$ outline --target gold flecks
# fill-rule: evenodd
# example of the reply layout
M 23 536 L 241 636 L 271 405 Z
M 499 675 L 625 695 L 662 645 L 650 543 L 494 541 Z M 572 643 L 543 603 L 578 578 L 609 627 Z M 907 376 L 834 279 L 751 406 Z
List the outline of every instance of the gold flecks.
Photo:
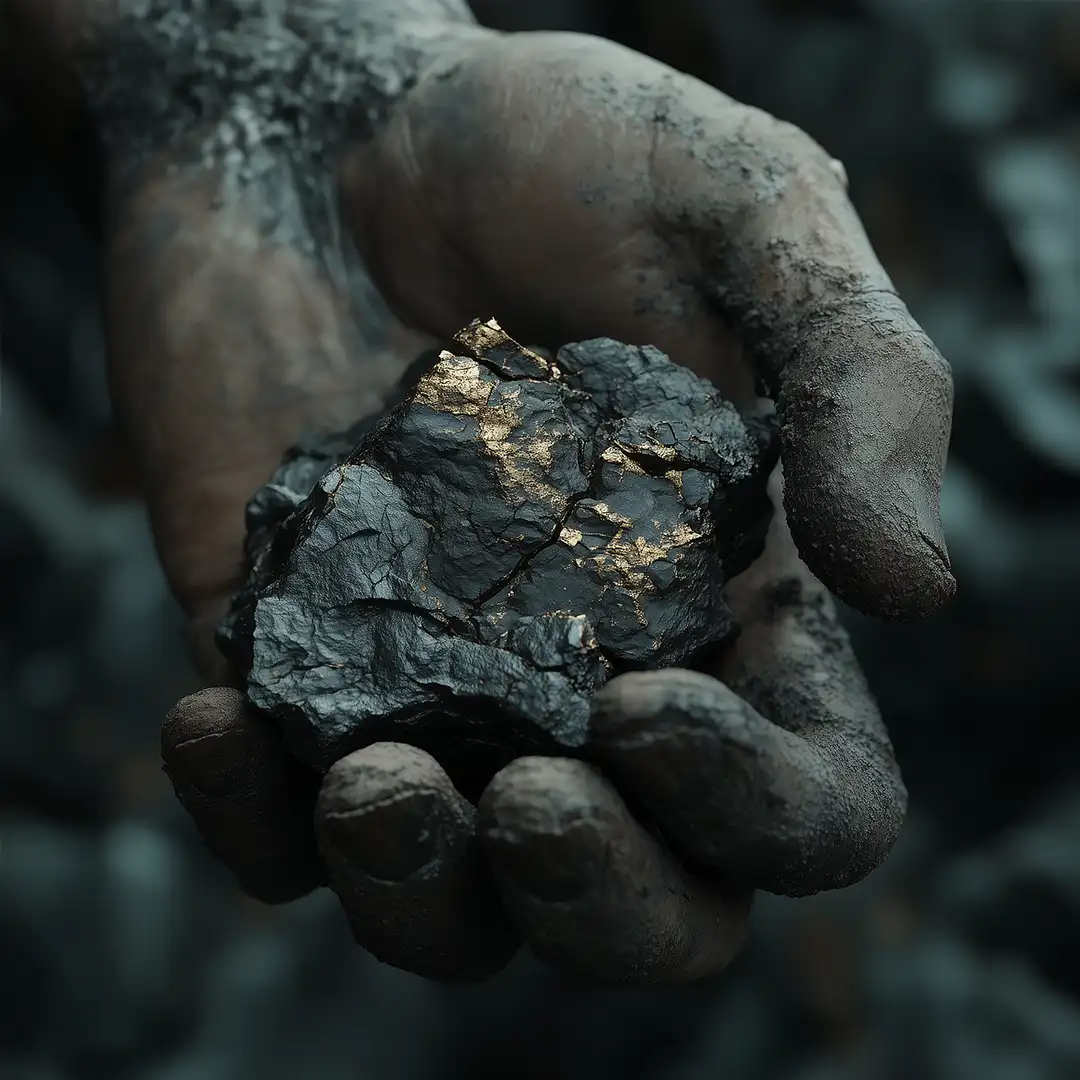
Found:
M 494 349 L 519 348 L 493 317 L 485 322 L 477 320 L 456 334 L 454 340 L 461 344 L 474 353 L 481 355 Z
M 628 456 L 620 447 L 612 445 L 605 448 L 600 456 L 602 461 L 620 466 L 627 471 L 639 475 L 645 475 L 645 470 Z
M 503 391 L 500 402 L 492 405 L 486 402 L 483 416 L 479 419 L 480 437 L 489 450 L 504 449 L 508 444 L 511 434 L 519 425 L 519 417 L 515 406 L 520 402 L 520 390 L 516 387 Z
M 414 393 L 414 402 L 438 412 L 476 420 L 479 439 L 487 455 L 495 465 L 499 478 L 507 489 L 516 489 L 562 513 L 567 501 L 566 496 L 546 480 L 557 439 L 557 435 L 541 432 L 527 439 L 515 438 L 515 433 L 520 427 L 520 388 L 501 386 L 484 378 L 484 369 L 476 361 L 444 352 L 437 363 L 422 377 Z M 490 401 L 497 388 L 501 390 L 496 404 Z
M 598 517 L 612 524 L 618 525 L 624 529 L 632 527 L 633 523 L 631 519 L 612 510 L 610 506 L 605 502 L 600 501 L 593 503 L 591 508 Z
M 639 475 L 646 475 L 646 470 L 637 462 L 627 454 L 623 448 L 617 445 L 610 445 L 601 454 L 601 460 L 611 464 L 615 464 L 632 473 Z M 679 469 L 672 469 L 664 472 L 664 478 L 682 495 L 684 491 L 684 471 Z M 675 452 L 659 444 L 650 443 L 650 454 L 664 461 L 671 461 L 675 459 Z
M 685 523 L 679 523 L 668 535 L 668 542 L 674 546 L 684 546 L 703 538 L 705 534 Z
M 499 404 L 489 404 L 477 415 L 478 433 L 482 444 L 496 466 L 500 482 L 508 489 L 516 488 L 548 506 L 556 513 L 562 513 L 568 501 L 566 495 L 547 480 L 558 436 L 542 431 L 527 438 L 513 438 L 520 425 L 520 416 L 515 406 L 520 400 L 520 388 L 503 390 Z
M 675 449 L 665 445 L 654 438 L 646 437 L 645 445 L 633 444 L 632 448 L 639 452 L 643 452 L 662 461 L 669 462 L 676 461 L 678 456 Z
M 492 318 L 485 321 L 477 320 L 455 335 L 455 339 L 481 353 L 487 350 L 517 345 L 506 333 L 496 319 Z
M 565 525 L 561 530 L 558 538 L 560 542 L 570 547 L 573 547 L 580 543 L 583 537 L 583 533 L 579 530 Z
M 516 352 L 534 363 L 537 369 L 546 371 L 551 378 L 557 380 L 563 376 L 559 368 L 544 357 L 521 345 L 509 336 L 493 317 L 486 321 L 477 320 L 456 334 L 454 339 L 474 353 L 480 355 L 498 350 Z
M 439 360 L 420 380 L 414 393 L 414 401 L 420 405 L 461 417 L 477 417 L 485 406 L 494 388 L 493 384 L 483 380 L 480 365 L 473 360 L 444 353 Z
M 591 560 L 599 573 L 631 598 L 635 615 L 642 626 L 648 625 L 643 605 L 643 598 L 655 589 L 648 573 L 649 568 L 657 562 L 675 559 L 674 549 L 690 544 L 702 538 L 703 534 L 684 522 L 651 540 L 641 535 L 627 535 L 632 523 L 626 518 L 612 512 L 606 504 L 598 503 L 591 506 L 602 519 L 621 526 L 602 549 L 592 554 Z

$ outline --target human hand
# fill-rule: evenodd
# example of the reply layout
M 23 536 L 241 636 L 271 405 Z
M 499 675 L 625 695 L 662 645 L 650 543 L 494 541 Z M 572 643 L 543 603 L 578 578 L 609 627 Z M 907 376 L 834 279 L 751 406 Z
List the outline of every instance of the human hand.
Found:
M 654 344 L 739 397 L 757 385 L 778 398 L 791 532 L 805 561 L 838 594 L 867 611 L 918 616 L 939 607 L 953 590 L 937 514 L 938 484 L 947 444 L 952 389 L 944 362 L 895 297 L 845 197 L 842 170 L 805 136 L 694 81 L 608 43 L 569 35 L 486 36 L 439 30 L 416 86 L 386 106 L 382 120 L 336 160 L 343 223 L 382 292 L 403 324 L 442 337 L 480 313 L 496 313 L 517 338 L 552 345 L 599 335 Z M 358 940 L 385 960 L 432 976 L 481 975 L 504 962 L 522 933 L 550 961 L 595 978 L 673 980 L 720 969 L 737 946 L 753 886 L 796 892 L 854 881 L 884 857 L 903 811 L 902 789 L 873 705 L 815 581 L 793 556 L 781 530 L 770 577 L 731 590 L 747 630 L 715 680 L 664 672 L 615 680 L 597 703 L 594 758 L 681 855 L 705 873 L 695 879 L 631 816 L 612 787 L 581 763 L 523 760 L 497 776 L 477 811 L 465 803 L 430 757 L 387 743 L 352 754 L 321 779 L 305 775 L 233 692 L 208 691 L 179 705 L 165 727 L 168 770 L 208 841 L 256 896 L 288 900 L 327 878 L 341 897 Z M 110 270 L 116 394 L 148 467 L 148 495 L 170 582 L 206 633 L 238 575 L 242 504 L 301 426 L 337 426 L 358 414 L 371 382 L 342 292 L 285 242 L 258 246 L 263 188 L 228 189 L 203 162 L 155 171 L 114 205 Z M 147 356 L 190 358 L 187 368 L 147 370 Z M 203 346 L 220 361 L 222 336 L 231 342 L 226 365 L 198 366 Z M 681 783 L 696 785 L 694 815 L 681 814 Z M 165 210 L 172 216 L 165 243 L 149 244 Z M 836 805 L 853 815 L 854 830 L 840 830 Z M 736 700 L 735 692 L 768 715 L 771 725 Z M 230 313 L 216 302 L 228 282 Z M 224 366 L 231 392 L 220 406 Z M 208 330 L 193 346 L 193 324 Z
M 753 886 L 794 896 L 851 884 L 881 863 L 903 822 L 906 796 L 884 727 L 826 592 L 798 560 L 782 517 L 775 518 L 763 556 L 725 590 L 743 633 L 707 673 L 673 670 L 622 675 L 604 687 L 595 703 L 588 760 L 523 757 L 497 773 L 474 809 L 458 792 L 436 759 L 402 743 L 378 743 L 347 755 L 321 779 L 301 769 L 235 690 L 210 690 L 181 702 L 166 721 L 162 743 L 168 771 L 211 849 L 234 869 L 247 890 L 267 899 L 289 899 L 325 879 L 340 897 L 357 941 L 384 961 L 433 977 L 480 977 L 502 966 L 523 939 L 553 967 L 600 981 L 681 982 L 713 973 L 725 967 L 743 939 Z
M 951 425 L 952 381 L 946 363 L 896 295 L 847 199 L 844 169 L 806 135 L 699 82 L 609 42 L 572 34 L 522 34 L 482 41 L 443 62 L 393 113 L 381 137 L 356 145 L 344 160 L 344 212 L 366 260 L 394 310 L 406 324 L 449 330 L 470 313 L 491 311 L 517 339 L 552 347 L 597 336 L 655 345 L 739 400 L 755 387 L 777 401 L 786 482 L 784 499 L 791 533 L 808 568 L 844 601 L 867 613 L 903 618 L 927 616 L 948 600 L 954 588 L 939 517 L 940 482 Z

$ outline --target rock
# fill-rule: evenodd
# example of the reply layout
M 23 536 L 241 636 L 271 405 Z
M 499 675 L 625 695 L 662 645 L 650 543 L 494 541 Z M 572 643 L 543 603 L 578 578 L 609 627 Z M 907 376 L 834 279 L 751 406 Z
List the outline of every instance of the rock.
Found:
M 250 577 L 218 635 L 224 652 L 247 678 L 249 701 L 279 723 L 294 753 L 318 770 L 358 747 L 388 737 L 423 746 L 451 768 L 490 770 L 522 752 L 573 751 L 585 742 L 591 696 L 619 671 L 688 664 L 736 630 L 721 587 L 760 553 L 771 511 L 765 485 L 777 455 L 774 428 L 767 420 L 745 418 L 710 385 L 657 351 L 603 339 L 565 346 L 553 362 L 516 344 L 493 322 L 476 322 L 455 338 L 457 353 L 442 352 L 405 382 L 396 405 L 343 436 L 294 450 L 248 508 Z

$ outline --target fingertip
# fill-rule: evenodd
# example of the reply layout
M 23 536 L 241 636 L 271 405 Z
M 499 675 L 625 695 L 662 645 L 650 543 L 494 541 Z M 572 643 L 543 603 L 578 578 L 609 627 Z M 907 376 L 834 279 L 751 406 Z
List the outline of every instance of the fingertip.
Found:
M 243 725 L 243 696 L 237 691 L 228 687 L 211 687 L 188 696 L 177 703 L 167 714 L 161 730 L 162 754 L 171 755 L 186 743 L 200 738 L 218 736 Z
M 794 543 L 807 567 L 844 602 L 864 613 L 898 619 L 918 619 L 936 612 L 952 598 L 956 589 L 940 515 L 941 483 L 949 446 L 953 392 L 949 367 L 897 297 L 885 294 L 861 298 L 830 311 L 807 329 L 795 360 L 787 368 L 777 403 L 781 432 L 785 508 Z
M 500 771 L 486 789 L 479 804 L 480 832 L 486 846 L 504 877 L 512 881 L 511 892 L 522 892 L 545 903 L 569 901 L 595 887 L 603 876 L 605 857 L 597 830 L 606 800 L 598 793 L 595 775 L 585 764 L 568 759 L 528 757 L 518 759 Z
M 724 969 L 744 938 L 751 894 L 729 893 L 690 878 L 670 853 L 633 818 L 614 788 L 589 765 L 566 759 L 530 758 L 516 761 L 497 776 L 480 803 L 480 831 L 511 917 L 540 958 L 560 970 L 602 983 L 627 984 L 677 983 L 696 979 Z
M 605 756 L 646 749 L 654 743 L 691 740 L 703 734 L 712 736 L 722 731 L 724 738 L 751 753 L 772 728 L 725 684 L 705 673 L 688 669 L 670 668 L 657 671 L 625 673 L 607 683 L 595 697 L 590 720 L 590 740 Z
M 783 457 L 785 476 L 784 507 L 795 548 L 808 569 L 842 602 L 864 614 L 908 622 L 928 617 L 941 609 L 954 597 L 957 585 L 946 548 L 940 516 L 938 485 L 922 481 L 901 469 L 871 461 L 873 448 L 853 449 L 846 460 L 839 457 L 845 451 L 832 449 L 841 438 L 820 429 L 811 433 L 794 425 L 784 431 Z
M 693 865 L 724 875 L 727 880 L 792 897 L 852 884 L 877 867 L 889 852 L 903 819 L 904 801 L 890 747 L 876 734 L 853 728 L 853 717 L 817 710 L 797 721 L 793 731 L 773 723 L 723 684 L 700 673 L 667 670 L 620 676 L 597 699 L 592 747 L 595 757 L 628 797 L 657 823 L 677 851 Z M 772 680 L 773 701 L 806 702 L 809 688 L 799 685 L 799 661 L 793 657 L 794 676 L 786 684 Z
M 619 676 L 597 697 L 593 717 L 593 748 L 597 759 L 622 790 L 663 829 L 665 835 L 682 857 L 745 885 L 783 893 L 794 866 L 800 873 L 823 794 L 833 788 L 828 776 L 817 776 L 826 766 L 803 740 L 767 721 L 724 684 L 699 672 L 670 669 Z
M 342 863 L 376 881 L 398 884 L 426 871 L 434 877 L 440 873 L 440 860 L 454 857 L 457 850 L 471 842 L 474 813 L 435 760 L 422 751 L 404 744 L 379 743 L 340 759 L 325 775 L 315 808 L 319 841 L 325 858 Z
M 293 761 L 268 723 L 248 709 L 241 694 L 229 688 L 211 688 L 182 699 L 166 717 L 161 734 L 163 765 L 178 797 L 210 851 L 231 870 L 246 893 L 269 904 L 285 903 L 305 895 L 320 884 L 321 874 L 310 816 L 316 792 L 316 778 Z
M 380 961 L 431 979 L 461 981 L 485 978 L 506 965 L 519 943 L 505 919 L 475 835 L 475 810 L 456 789 L 440 765 L 427 753 L 400 743 L 379 743 L 348 755 L 333 766 L 324 779 L 315 811 L 315 830 L 331 887 L 337 894 L 356 941 Z

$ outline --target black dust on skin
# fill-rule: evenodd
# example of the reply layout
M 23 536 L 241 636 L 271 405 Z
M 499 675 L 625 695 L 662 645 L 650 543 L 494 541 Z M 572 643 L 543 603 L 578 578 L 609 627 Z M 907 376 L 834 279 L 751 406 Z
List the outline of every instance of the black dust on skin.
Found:
M 772 420 L 742 415 L 709 384 L 656 350 L 603 339 L 565 346 L 552 361 L 513 342 L 494 321 L 476 322 L 456 336 L 453 350 L 421 358 L 384 412 L 337 436 L 292 449 L 269 484 L 258 491 L 248 507 L 249 578 L 219 631 L 219 645 L 246 681 L 249 701 L 279 724 L 294 753 L 314 768 L 325 769 L 346 752 L 388 737 L 433 751 L 453 774 L 489 769 L 524 752 L 575 752 L 584 744 L 592 696 L 609 677 L 626 670 L 688 665 L 736 633 L 722 587 L 761 553 L 771 512 L 766 486 L 778 452 Z

